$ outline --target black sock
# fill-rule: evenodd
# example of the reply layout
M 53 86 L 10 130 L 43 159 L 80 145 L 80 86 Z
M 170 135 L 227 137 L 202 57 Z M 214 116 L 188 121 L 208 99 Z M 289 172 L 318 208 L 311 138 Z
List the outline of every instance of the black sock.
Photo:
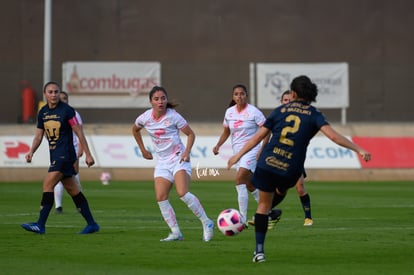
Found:
M 255 232 L 256 244 L 256 248 L 255 252 L 258 253 L 264 253 L 264 244 L 267 230 L 268 226 L 268 222 L 269 218 L 268 215 L 265 215 L 256 213 L 255 216 Z
M 96 223 L 95 220 L 94 220 L 91 212 L 86 198 L 85 197 L 81 191 L 79 194 L 72 197 L 73 200 L 78 210 L 82 215 L 85 219 L 89 225 L 95 224 Z
M 38 221 L 37 222 L 40 226 L 44 227 L 48 218 L 50 212 L 53 206 L 54 200 L 54 193 L 52 192 L 43 192 L 41 203 L 41 209 L 39 215 Z
M 305 218 L 307 218 L 311 219 L 311 208 L 310 197 L 307 193 L 306 195 L 300 197 L 300 198 L 302 205 L 303 211 L 304 209 Z
M 281 202 L 282 202 L 286 195 L 286 192 L 284 195 L 280 195 L 276 192 L 275 191 L 272 203 L 272 209 L 276 206 Z

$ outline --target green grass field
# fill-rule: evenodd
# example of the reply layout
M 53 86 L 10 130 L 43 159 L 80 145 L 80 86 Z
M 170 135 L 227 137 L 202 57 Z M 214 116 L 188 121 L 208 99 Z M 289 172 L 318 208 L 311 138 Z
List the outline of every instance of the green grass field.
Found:
M 181 242 L 160 243 L 160 239 L 168 235 L 168 228 L 162 219 L 156 202 L 151 182 L 112 182 L 108 187 L 96 182 L 84 182 L 83 187 L 95 217 L 102 229 L 98 234 L 84 235 L 77 234 L 84 226 L 84 220 L 75 210 L 71 199 L 65 193 L 64 202 L 64 214 L 58 215 L 51 211 L 45 235 L 39 235 L 25 231 L 20 227 L 21 223 L 36 221 L 41 197 L 41 183 L 0 183 L 1 218 L 0 227 L 0 274 L 9 274 L 208 274 L 414 274 L 414 182 L 308 182 L 306 186 L 311 196 L 314 225 L 308 228 L 303 226 L 303 213 L 295 190 L 291 190 L 284 202 L 280 206 L 284 212 L 276 228 L 268 232 L 265 249 L 267 258 L 265 263 L 252 263 L 252 253 L 254 249 L 254 228 L 250 227 L 236 237 L 225 237 L 216 229 L 214 239 L 208 243 L 202 242 L 202 225 L 173 192 L 171 198 L 185 239 Z M 200 182 L 194 181 L 190 190 L 199 197 L 209 216 L 215 220 L 220 210 L 231 207 L 237 208 L 236 191 L 232 182 Z M 256 203 L 251 198 L 249 208 L 250 215 L 254 213 Z

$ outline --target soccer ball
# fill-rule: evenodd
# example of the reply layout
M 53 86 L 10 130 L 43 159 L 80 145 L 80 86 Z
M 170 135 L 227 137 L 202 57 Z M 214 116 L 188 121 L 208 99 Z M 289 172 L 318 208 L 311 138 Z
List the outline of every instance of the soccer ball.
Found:
M 235 209 L 230 208 L 222 211 L 219 215 L 217 219 L 217 222 L 218 228 L 224 235 L 229 236 L 234 236 L 238 234 L 244 230 L 245 226 L 241 215 L 239 211 Z
M 108 172 L 102 172 L 102 175 L 101 173 L 100 179 L 103 185 L 109 185 L 109 183 L 111 179 L 111 174 Z

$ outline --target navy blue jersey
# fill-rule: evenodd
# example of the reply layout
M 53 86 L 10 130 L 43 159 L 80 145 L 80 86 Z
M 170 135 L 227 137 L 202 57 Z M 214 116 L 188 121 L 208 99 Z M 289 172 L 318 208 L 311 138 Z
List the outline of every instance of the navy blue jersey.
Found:
M 285 178 L 296 177 L 304 172 L 304 164 L 306 157 L 307 147 L 310 141 L 323 125 L 328 124 L 323 114 L 317 108 L 299 101 L 294 101 L 276 108 L 266 120 L 264 127 L 268 128 L 272 132 L 272 136 L 269 142 L 264 148 L 258 161 L 257 167 L 279 175 Z
M 54 109 L 50 109 L 47 104 L 41 108 L 38 114 L 37 128 L 45 130 L 45 135 L 48 140 L 49 146 L 51 164 L 57 161 L 73 161 L 77 159 L 73 142 L 73 134 L 71 125 L 76 122 L 76 114 L 74 109 L 67 104 L 60 101 Z

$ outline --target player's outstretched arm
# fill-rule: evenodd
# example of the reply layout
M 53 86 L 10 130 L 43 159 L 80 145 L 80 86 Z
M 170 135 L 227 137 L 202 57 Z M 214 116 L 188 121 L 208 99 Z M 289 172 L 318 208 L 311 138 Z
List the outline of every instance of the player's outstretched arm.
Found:
M 371 154 L 367 151 L 351 141 L 341 134 L 337 132 L 329 125 L 323 125 L 320 130 L 323 134 L 331 140 L 337 144 L 344 147 L 349 149 L 352 150 L 360 155 L 365 161 L 369 161 L 371 158 Z

